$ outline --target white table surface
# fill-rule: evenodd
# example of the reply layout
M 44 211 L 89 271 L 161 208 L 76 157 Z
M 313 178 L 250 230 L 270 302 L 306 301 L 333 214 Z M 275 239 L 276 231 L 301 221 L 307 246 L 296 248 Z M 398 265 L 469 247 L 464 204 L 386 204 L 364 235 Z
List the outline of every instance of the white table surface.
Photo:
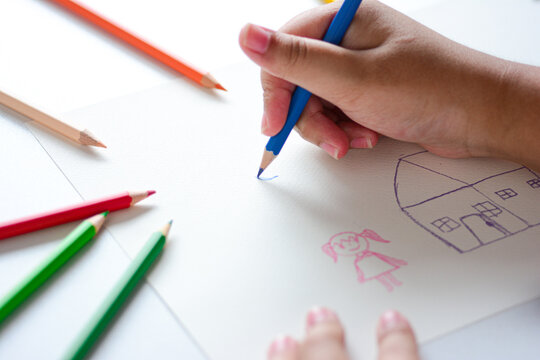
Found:
M 44 0 L 0 0 L 0 88 L 54 115 L 160 84 L 174 78 L 174 74 L 61 11 Z M 318 3 L 311 0 L 285 1 L 261 1 L 213 2 L 211 8 L 207 2 L 162 0 L 151 1 L 105 0 L 86 0 L 85 3 L 170 52 L 211 71 L 242 59 L 242 55 L 236 44 L 237 33 L 242 24 L 249 21 L 276 28 L 293 15 Z M 0 359 L 57 359 L 128 263 L 129 258 L 107 232 L 103 231 L 93 242 L 0 329 Z M 80 201 L 80 196 L 25 126 L 24 120 L 6 111 L 0 111 L 0 187 L 5 190 L 0 196 L 0 221 Z M 540 12 L 540 6 L 531 5 L 533 0 L 500 0 L 491 2 L 503 10 L 496 13 L 484 13 L 480 7 L 485 0 L 476 0 L 471 7 L 464 6 L 459 21 L 441 15 L 463 5 L 464 1 L 429 0 L 386 0 L 393 6 L 457 40 L 496 54 L 540 65 L 540 51 L 537 46 L 520 40 L 525 27 L 537 24 L 533 12 Z M 139 359 L 160 358 L 205 359 L 204 351 L 182 326 L 181 317 L 173 314 L 155 291 L 145 282 L 128 303 L 93 353 L 94 358 L 114 359 L 125 358 Z M 540 335 L 540 299 L 496 315 L 424 345 L 422 351 L 424 359 L 505 359 L 518 356 L 522 359 L 540 358 L 540 349 L 536 340 Z M 73 228 L 74 223 L 0 242 L 0 295 L 4 293 L 41 259 Z M 157 196 L 146 200 L 135 213 L 159 204 Z M 209 8 L 215 9 L 204 17 L 209 25 L 197 24 L 198 14 Z M 504 27 L 506 20 L 524 19 L 524 26 Z M 163 224 L 149 224 L 148 235 Z M 518 48 L 508 53 L 509 42 Z M 540 35 L 538 26 L 533 37 Z M 196 40 L 192 33 L 200 34 Z

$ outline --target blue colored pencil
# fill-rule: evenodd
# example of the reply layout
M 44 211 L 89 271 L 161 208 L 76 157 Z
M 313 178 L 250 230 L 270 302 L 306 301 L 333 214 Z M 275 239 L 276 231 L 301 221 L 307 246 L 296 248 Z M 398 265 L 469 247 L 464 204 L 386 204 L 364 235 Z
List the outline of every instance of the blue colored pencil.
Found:
M 265 149 L 257 177 L 259 177 L 266 168 L 277 156 L 281 150 L 285 142 L 301 115 L 311 95 L 310 92 L 300 87 L 296 87 L 293 93 L 285 125 L 277 135 L 271 137 L 268 142 Z M 338 12 L 331 23 L 323 39 L 323 41 L 338 45 L 341 41 L 353 18 L 362 0 L 345 0 Z

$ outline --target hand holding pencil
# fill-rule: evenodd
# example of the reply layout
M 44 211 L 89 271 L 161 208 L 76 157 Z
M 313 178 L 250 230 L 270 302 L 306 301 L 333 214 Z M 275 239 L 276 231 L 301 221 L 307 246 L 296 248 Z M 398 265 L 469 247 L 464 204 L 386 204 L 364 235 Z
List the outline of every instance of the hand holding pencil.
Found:
M 263 134 L 274 137 L 282 130 L 286 121 L 295 84 L 313 94 L 295 127 L 303 138 L 321 148 L 335 159 L 341 159 L 351 149 L 370 149 L 376 145 L 379 134 L 403 141 L 417 143 L 437 155 L 449 157 L 490 156 L 509 159 L 539 169 L 540 165 L 537 155 L 540 151 L 540 143 L 537 138 L 540 128 L 537 116 L 540 111 L 539 98 L 540 68 L 511 62 L 482 53 L 453 42 L 378 1 L 363 1 L 339 47 L 320 41 L 340 7 L 340 3 L 319 6 L 293 19 L 277 32 L 253 25 L 247 25 L 241 32 L 240 45 L 249 58 L 261 66 L 264 95 Z

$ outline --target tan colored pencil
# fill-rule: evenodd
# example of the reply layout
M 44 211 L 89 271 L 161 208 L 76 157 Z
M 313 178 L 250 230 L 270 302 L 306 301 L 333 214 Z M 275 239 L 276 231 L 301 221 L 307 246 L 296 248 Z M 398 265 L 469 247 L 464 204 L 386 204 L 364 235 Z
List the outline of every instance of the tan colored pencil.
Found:
M 106 146 L 87 130 L 79 130 L 74 127 L 48 115 L 1 91 L 0 92 L 0 104 L 46 127 L 51 130 L 60 134 L 82 145 L 88 145 L 106 148 Z

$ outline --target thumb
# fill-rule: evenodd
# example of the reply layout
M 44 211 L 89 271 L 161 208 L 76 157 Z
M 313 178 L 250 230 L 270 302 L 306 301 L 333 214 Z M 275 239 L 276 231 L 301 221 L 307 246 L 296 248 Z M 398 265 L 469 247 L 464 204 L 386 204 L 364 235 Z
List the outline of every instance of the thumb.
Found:
M 247 56 L 266 71 L 279 78 L 283 79 L 300 86 L 315 94 L 332 102 L 340 99 L 335 99 L 336 93 L 346 93 L 354 80 L 350 78 L 354 76 L 348 69 L 355 69 L 362 68 L 355 64 L 359 60 L 352 51 L 323 41 L 277 32 L 252 24 L 247 24 L 241 31 L 239 39 L 240 45 Z

